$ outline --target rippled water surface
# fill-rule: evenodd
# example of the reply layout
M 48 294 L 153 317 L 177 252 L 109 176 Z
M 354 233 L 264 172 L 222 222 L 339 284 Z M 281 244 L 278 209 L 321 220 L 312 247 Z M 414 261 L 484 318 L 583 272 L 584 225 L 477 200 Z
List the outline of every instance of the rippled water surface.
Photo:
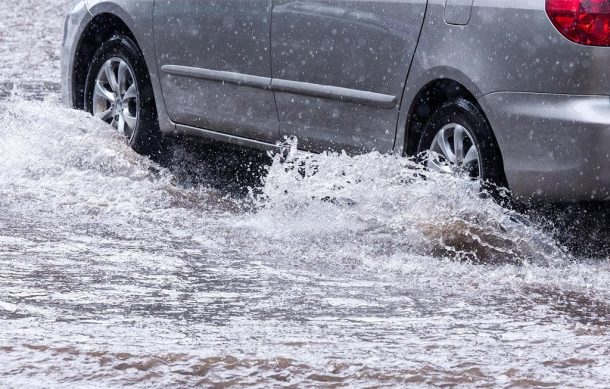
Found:
M 177 141 L 162 164 L 134 154 L 111 128 L 83 113 L 65 109 L 56 102 L 57 55 L 65 1 L 48 2 L 8 0 L 12 7 L 0 11 L 0 54 L 21 57 L 20 65 L 2 64 L 0 82 L 12 86 L 0 103 L 0 385 L 12 387 L 81 387 L 230 385 L 369 386 L 440 385 L 542 387 L 552 386 L 605 387 L 610 380 L 610 263 L 606 246 L 605 212 L 581 218 L 580 225 L 568 216 L 556 222 L 568 232 L 560 233 L 534 217 L 511 212 L 478 195 L 471 184 L 424 172 L 401 158 L 371 154 L 354 157 L 343 155 L 313 155 L 292 151 L 284 161 L 276 157 L 257 189 L 259 160 L 248 153 L 227 151 L 210 158 L 202 145 Z M 42 50 L 51 53 L 48 58 L 23 53 L 37 33 L 51 36 Z M 16 22 L 23 13 L 42 18 L 34 24 Z M 52 76 L 45 79 L 40 57 Z M 591 219 L 599 221 L 599 226 L 584 226 Z

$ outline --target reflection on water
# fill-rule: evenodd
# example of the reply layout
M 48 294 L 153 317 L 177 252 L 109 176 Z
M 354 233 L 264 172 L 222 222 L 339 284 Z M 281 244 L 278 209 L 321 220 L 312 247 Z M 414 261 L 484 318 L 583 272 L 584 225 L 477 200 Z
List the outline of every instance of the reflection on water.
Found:
M 401 158 L 372 154 L 356 157 L 344 155 L 309 155 L 292 150 L 282 159 L 239 150 L 223 151 L 191 141 L 176 141 L 160 164 L 134 154 L 112 130 L 83 113 L 65 110 L 52 103 L 17 101 L 0 103 L 0 381 L 10 386 L 127 386 L 250 385 L 347 386 L 387 385 L 574 386 L 603 387 L 609 379 L 608 345 L 610 264 L 604 252 L 570 250 L 563 244 L 580 235 L 539 226 L 537 219 L 517 214 L 479 196 L 469 183 L 425 172 Z M 588 233 L 593 236 L 603 230 L 596 227 Z

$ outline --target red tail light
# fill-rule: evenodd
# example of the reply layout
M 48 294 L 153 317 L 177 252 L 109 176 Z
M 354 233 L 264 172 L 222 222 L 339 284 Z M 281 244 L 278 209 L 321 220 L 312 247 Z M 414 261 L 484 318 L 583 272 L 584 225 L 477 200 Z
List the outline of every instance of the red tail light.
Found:
M 559 32 L 568 39 L 579 44 L 594 46 L 610 46 L 610 0 L 546 0 L 546 11 L 550 19 Z

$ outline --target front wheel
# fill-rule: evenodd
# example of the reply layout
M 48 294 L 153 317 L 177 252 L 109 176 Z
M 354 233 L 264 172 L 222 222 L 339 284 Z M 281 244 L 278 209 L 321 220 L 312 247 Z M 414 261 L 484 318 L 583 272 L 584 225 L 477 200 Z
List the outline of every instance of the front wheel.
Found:
M 143 154 L 152 155 L 159 149 L 161 140 L 153 91 L 148 71 L 143 57 L 138 47 L 130 38 L 122 36 L 114 36 L 103 44 L 96 53 L 89 67 L 85 89 L 85 97 L 84 108 L 91 114 L 113 126 L 117 131 L 126 136 L 129 144 L 135 151 Z
M 466 99 L 459 99 L 442 106 L 434 112 L 425 126 L 418 147 L 418 158 L 428 169 L 480 181 L 483 188 L 488 189 L 495 193 L 507 186 L 501 154 L 494 135 L 487 121 L 476 105 Z

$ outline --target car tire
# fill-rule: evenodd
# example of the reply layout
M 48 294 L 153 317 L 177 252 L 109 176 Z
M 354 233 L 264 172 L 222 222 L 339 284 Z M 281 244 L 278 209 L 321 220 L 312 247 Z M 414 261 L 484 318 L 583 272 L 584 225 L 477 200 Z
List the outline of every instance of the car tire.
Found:
M 126 77 L 134 86 L 137 94 L 135 98 L 131 97 L 122 101 L 121 92 L 114 94 L 115 102 L 105 101 L 111 112 L 110 117 L 104 120 L 119 129 L 120 121 L 115 114 L 121 108 L 120 113 L 125 112 L 124 129 L 128 128 L 126 117 L 130 117 L 130 123 L 134 123 L 133 119 L 136 118 L 133 128 L 129 128 L 129 133 L 123 131 L 127 137 L 129 146 L 138 153 L 151 156 L 161 152 L 162 137 L 159 128 L 157 113 L 152 85 L 145 61 L 140 50 L 133 40 L 125 36 L 115 35 L 101 45 L 95 54 L 88 69 L 85 87 L 85 97 L 84 106 L 85 110 L 94 115 L 103 108 L 97 109 L 110 95 L 100 99 L 96 87 L 104 76 L 109 79 L 108 75 L 103 68 L 110 62 L 115 79 L 114 85 L 118 89 L 122 89 L 117 85 L 123 65 L 127 64 Z M 103 93 L 113 92 L 114 88 L 107 82 Z M 136 114 L 131 116 L 126 111 L 133 110 Z M 116 62 L 121 69 L 117 69 L 113 62 Z M 98 112 L 100 118 L 105 112 Z M 124 103 L 127 108 L 122 108 Z M 118 107 L 120 101 L 122 107 Z
M 463 137 L 465 146 L 460 148 L 462 155 L 469 153 L 465 148 L 470 148 L 470 144 L 477 148 L 478 158 L 478 173 L 473 171 L 472 166 L 465 166 L 464 168 L 471 178 L 479 179 L 483 190 L 487 190 L 495 195 L 505 192 L 507 185 L 500 150 L 492 130 L 485 117 L 477 106 L 468 100 L 460 98 L 454 101 L 449 102 L 434 111 L 425 125 L 418 146 L 417 152 L 418 160 L 426 165 L 429 161 L 431 149 L 435 147 L 435 138 L 442 135 L 440 131 L 447 131 L 454 125 L 465 130 Z M 447 143 L 450 147 L 456 136 L 452 140 L 451 137 Z M 454 143 L 453 150 L 457 149 Z M 462 158 L 463 163 L 466 158 Z

